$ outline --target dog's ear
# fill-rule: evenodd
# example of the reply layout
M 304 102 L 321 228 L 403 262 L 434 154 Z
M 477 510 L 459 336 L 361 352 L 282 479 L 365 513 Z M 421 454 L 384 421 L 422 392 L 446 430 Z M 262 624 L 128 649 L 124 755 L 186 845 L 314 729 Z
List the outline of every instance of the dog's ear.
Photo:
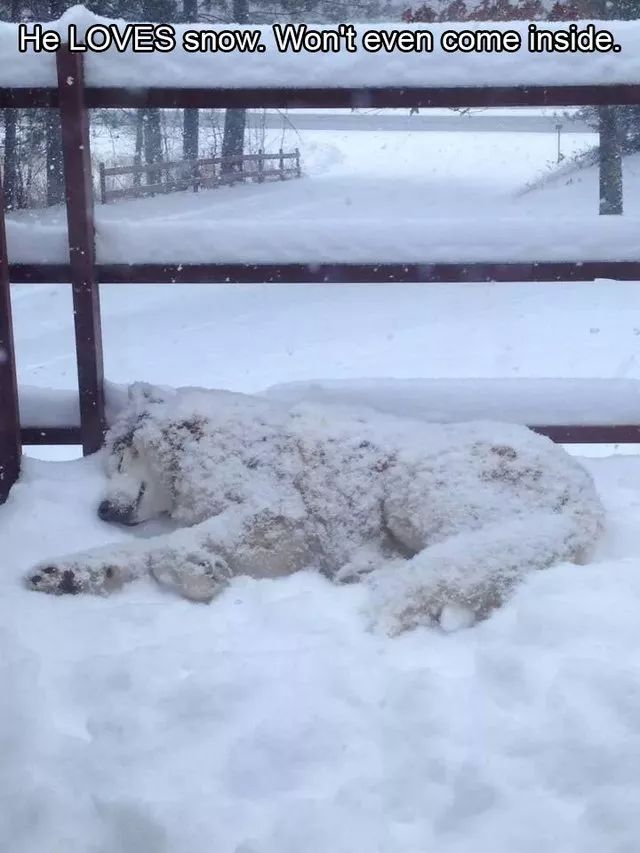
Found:
M 128 387 L 128 398 L 131 404 L 138 408 L 144 408 L 146 405 L 163 403 L 167 400 L 167 396 L 166 390 L 159 386 L 144 382 L 136 382 Z

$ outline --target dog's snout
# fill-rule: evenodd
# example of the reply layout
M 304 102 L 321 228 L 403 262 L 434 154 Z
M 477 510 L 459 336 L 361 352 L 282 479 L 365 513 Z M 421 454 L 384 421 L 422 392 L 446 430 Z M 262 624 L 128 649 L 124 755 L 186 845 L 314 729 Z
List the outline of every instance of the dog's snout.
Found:
M 130 506 L 118 504 L 106 499 L 101 502 L 98 507 L 98 515 L 100 519 L 106 522 L 117 523 L 129 525 L 134 524 L 133 515 L 135 508 L 134 506 Z

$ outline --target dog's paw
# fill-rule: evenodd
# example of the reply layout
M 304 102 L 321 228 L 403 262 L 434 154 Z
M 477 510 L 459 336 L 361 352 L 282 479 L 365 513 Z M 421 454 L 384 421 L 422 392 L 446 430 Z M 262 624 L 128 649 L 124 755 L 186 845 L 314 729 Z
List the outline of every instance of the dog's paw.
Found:
M 150 573 L 160 585 L 172 590 L 190 601 L 208 603 L 226 587 L 232 577 L 232 573 L 226 561 L 222 557 L 215 554 L 197 552 L 199 553 L 173 553 L 165 555 L 161 561 L 157 561 L 150 566 Z
M 99 595 L 107 595 L 121 587 L 124 581 L 123 573 L 117 565 L 107 562 L 100 562 L 92 564 L 72 559 L 56 561 L 44 562 L 35 566 L 28 574 L 25 579 L 26 584 L 29 589 L 56 595 L 75 595 L 81 593 L 89 593 Z

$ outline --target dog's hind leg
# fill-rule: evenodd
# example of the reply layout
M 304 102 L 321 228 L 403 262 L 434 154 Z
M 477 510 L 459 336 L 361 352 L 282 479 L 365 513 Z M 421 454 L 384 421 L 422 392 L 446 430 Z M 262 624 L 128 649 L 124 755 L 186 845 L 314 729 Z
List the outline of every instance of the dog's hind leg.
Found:
M 485 617 L 508 597 L 517 583 L 530 571 L 542 569 L 563 561 L 581 562 L 594 546 L 600 531 L 600 519 L 548 512 L 535 514 L 525 518 L 519 518 L 461 533 L 423 550 L 407 561 L 396 560 L 391 565 L 373 573 L 367 581 L 373 590 L 375 623 L 392 636 L 417 625 L 438 625 L 451 608 L 461 611 L 467 624 Z

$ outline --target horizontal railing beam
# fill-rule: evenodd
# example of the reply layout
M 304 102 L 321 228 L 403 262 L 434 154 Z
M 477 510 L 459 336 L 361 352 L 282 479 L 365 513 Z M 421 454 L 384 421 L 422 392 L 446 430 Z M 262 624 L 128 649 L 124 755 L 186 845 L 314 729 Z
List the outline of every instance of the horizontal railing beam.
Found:
M 96 268 L 99 283 L 145 284 L 164 283 L 230 284 L 323 283 L 331 284 L 348 283 L 431 283 L 435 284 L 544 282 L 556 284 L 575 283 L 591 283 L 596 279 L 640 282 L 640 261 L 541 262 L 527 263 L 412 263 L 328 264 L 324 263 L 262 264 L 223 263 L 173 264 L 98 264 Z M 10 278 L 13 284 L 38 284 L 65 283 L 70 281 L 69 265 L 63 264 L 10 264 Z
M 545 435 L 557 443 L 574 444 L 619 444 L 640 443 L 640 425 L 569 425 L 533 426 L 529 427 L 538 434 Z
M 547 436 L 557 443 L 574 444 L 617 444 L 640 443 L 640 425 L 626 425 L 545 425 L 529 427 L 536 433 Z M 23 426 L 21 432 L 22 444 L 27 445 L 81 445 L 81 440 L 80 426 L 52 427 L 35 427 Z
M 22 444 L 31 446 L 54 445 L 64 446 L 73 445 L 82 445 L 82 438 L 80 426 L 31 427 L 27 426 L 22 426 L 21 431 L 21 436 Z
M 620 83 L 616 84 L 587 85 L 436 87 L 280 88 L 161 88 L 87 87 L 85 91 L 86 105 L 90 108 L 289 108 L 406 108 L 515 107 L 519 106 L 552 107 L 614 105 L 640 105 L 640 83 Z M 0 88 L 0 108 L 56 107 L 59 103 L 57 88 Z

